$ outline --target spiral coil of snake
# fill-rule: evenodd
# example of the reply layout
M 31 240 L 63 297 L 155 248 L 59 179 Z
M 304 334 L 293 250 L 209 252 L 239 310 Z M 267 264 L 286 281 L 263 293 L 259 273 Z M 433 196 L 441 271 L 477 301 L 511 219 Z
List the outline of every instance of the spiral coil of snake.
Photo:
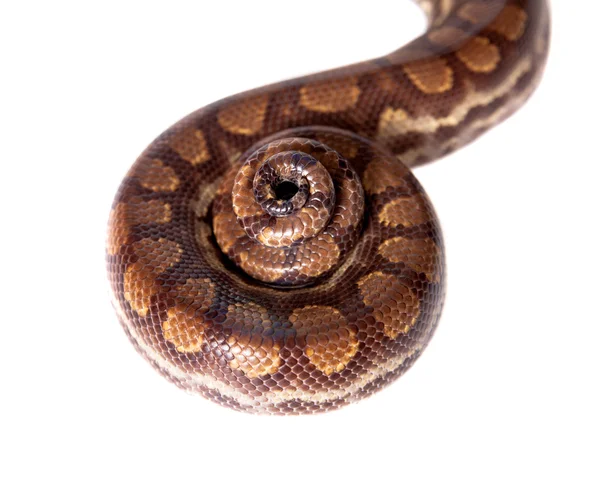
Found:
M 408 167 L 432 161 L 464 145 L 514 112 L 534 90 L 543 72 L 549 41 L 549 14 L 546 0 L 417 0 L 429 17 L 429 28 L 423 36 L 387 56 L 362 63 L 257 89 L 226 99 L 194 112 L 163 133 L 143 152 L 123 181 L 111 209 L 107 246 L 107 266 L 115 310 L 132 344 L 147 361 L 177 386 L 234 409 L 254 413 L 293 414 L 325 412 L 362 399 L 394 381 L 412 365 L 429 342 L 441 314 L 445 288 L 444 245 L 433 206 Z

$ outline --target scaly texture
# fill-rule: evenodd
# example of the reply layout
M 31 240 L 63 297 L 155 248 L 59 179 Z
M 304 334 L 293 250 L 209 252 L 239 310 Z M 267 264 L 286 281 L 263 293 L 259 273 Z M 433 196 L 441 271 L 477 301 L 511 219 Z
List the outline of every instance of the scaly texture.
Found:
M 425 348 L 440 318 L 445 290 L 444 246 L 432 203 L 407 167 L 432 161 L 466 144 L 516 110 L 537 86 L 546 59 L 549 36 L 549 15 L 546 0 L 418 0 L 431 19 L 428 33 L 386 57 L 270 86 L 232 97 L 197 111 L 170 128 L 146 149 L 131 169 L 118 192 L 110 216 L 106 258 L 116 312 L 134 346 L 158 371 L 177 385 L 234 409 L 256 413 L 293 414 L 327 411 L 368 396 L 403 375 Z

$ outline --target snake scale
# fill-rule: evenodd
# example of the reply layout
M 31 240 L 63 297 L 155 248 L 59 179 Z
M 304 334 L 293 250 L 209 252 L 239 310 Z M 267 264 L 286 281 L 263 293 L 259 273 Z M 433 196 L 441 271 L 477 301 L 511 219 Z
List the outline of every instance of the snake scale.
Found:
M 418 0 L 430 20 L 426 34 L 385 57 L 264 87 L 222 100 L 189 115 L 160 135 L 140 156 L 122 182 L 110 213 L 107 246 L 107 269 L 116 313 L 134 347 L 152 366 L 177 386 L 236 410 L 254 413 L 287 414 L 315 413 L 335 409 L 370 395 L 403 375 L 424 350 L 440 318 L 445 292 L 444 241 L 433 206 L 408 167 L 430 162 L 466 144 L 514 112 L 535 89 L 545 65 L 549 40 L 549 12 L 546 0 Z

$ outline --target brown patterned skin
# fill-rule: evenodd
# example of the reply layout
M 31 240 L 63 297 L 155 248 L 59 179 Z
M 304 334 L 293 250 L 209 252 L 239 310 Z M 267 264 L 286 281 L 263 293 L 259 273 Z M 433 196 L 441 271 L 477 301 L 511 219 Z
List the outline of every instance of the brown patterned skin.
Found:
M 158 371 L 178 386 L 235 409 L 255 413 L 294 414 L 327 411 L 364 398 L 398 378 L 411 366 L 429 342 L 441 314 L 445 287 L 444 245 L 432 204 L 408 167 L 429 162 L 467 143 L 515 111 L 535 89 L 545 64 L 549 37 L 549 15 L 546 0 L 418 0 L 430 18 L 429 32 L 401 49 L 383 58 L 270 86 L 225 99 L 189 115 L 155 140 L 138 159 L 119 188 L 110 216 L 107 261 L 115 309 L 133 345 Z

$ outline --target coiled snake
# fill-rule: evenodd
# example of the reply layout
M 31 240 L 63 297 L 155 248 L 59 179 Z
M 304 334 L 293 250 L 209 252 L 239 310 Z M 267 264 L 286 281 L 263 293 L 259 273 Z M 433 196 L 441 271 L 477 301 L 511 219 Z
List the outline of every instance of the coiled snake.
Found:
M 235 409 L 255 413 L 292 414 L 327 411 L 364 398 L 398 378 L 414 363 L 429 341 L 440 318 L 445 288 L 444 246 L 433 206 L 408 167 L 432 161 L 462 146 L 515 111 L 535 89 L 546 60 L 549 35 L 549 15 L 546 0 L 418 0 L 430 18 L 428 33 L 390 55 L 355 65 L 262 88 L 217 102 L 188 116 L 157 138 L 136 161 L 119 188 L 109 219 L 107 262 L 115 309 L 133 345 L 157 370 L 178 386 Z

